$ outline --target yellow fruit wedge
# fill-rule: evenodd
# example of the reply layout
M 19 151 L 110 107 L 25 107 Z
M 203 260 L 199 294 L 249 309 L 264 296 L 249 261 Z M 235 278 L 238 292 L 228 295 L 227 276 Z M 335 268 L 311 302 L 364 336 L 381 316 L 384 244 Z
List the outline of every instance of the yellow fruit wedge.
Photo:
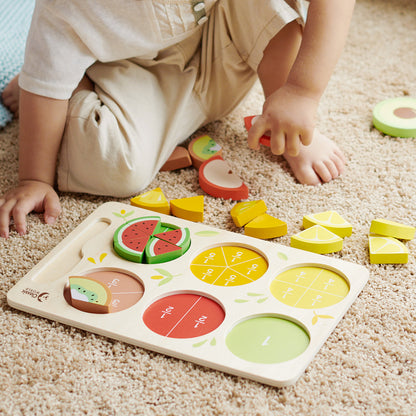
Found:
M 415 235 L 416 228 L 411 226 L 392 221 L 385 219 L 376 219 L 372 221 L 370 228 L 370 233 L 379 235 L 383 236 L 392 237 L 405 240 L 412 240 Z
M 369 248 L 370 262 L 373 264 L 403 264 L 408 262 L 408 250 L 406 246 L 401 242 L 395 238 L 382 236 L 369 236 Z
M 340 251 L 343 245 L 343 239 L 334 233 L 325 228 L 320 225 L 315 225 L 306 229 L 291 237 L 291 247 L 297 248 L 321 254 L 325 254 Z
M 154 189 L 134 197 L 130 201 L 131 205 L 169 215 L 170 213 L 170 205 L 168 201 L 160 188 L 159 187 Z
M 263 239 L 269 239 L 279 237 L 287 234 L 287 224 L 281 220 L 264 213 L 250 221 L 245 227 L 245 234 L 252 237 Z
M 246 201 L 237 203 L 230 211 L 231 216 L 234 222 L 237 227 L 241 227 L 245 225 L 255 218 L 262 214 L 266 213 L 267 209 L 265 202 L 262 200 L 257 200 L 255 201 Z
M 186 198 L 176 199 L 170 201 L 171 212 L 173 216 L 195 222 L 203 222 L 204 206 L 204 195 L 200 195 Z
M 348 222 L 339 214 L 335 211 L 327 211 L 319 213 L 306 215 L 303 218 L 303 226 L 305 229 L 311 227 L 315 225 L 320 225 L 324 227 L 330 231 L 336 234 L 342 238 L 348 236 L 352 235 L 352 225 Z

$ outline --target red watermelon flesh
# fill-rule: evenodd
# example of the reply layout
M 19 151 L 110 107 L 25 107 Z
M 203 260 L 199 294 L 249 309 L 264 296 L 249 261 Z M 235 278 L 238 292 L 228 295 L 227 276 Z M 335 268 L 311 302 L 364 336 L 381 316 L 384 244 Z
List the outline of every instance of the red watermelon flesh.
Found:
M 168 242 L 172 244 L 176 244 L 181 241 L 184 232 L 181 228 L 157 234 L 155 234 L 155 237 Z
M 134 238 L 126 238 L 123 234 L 122 241 L 124 245 L 132 250 L 139 252 L 144 252 L 147 243 L 150 237 L 146 235 L 143 233 L 142 235 Z
M 135 222 L 128 227 L 123 233 L 123 238 L 126 232 L 128 236 L 133 236 L 137 234 L 138 233 L 143 233 L 149 236 L 151 236 L 156 229 L 160 221 L 160 219 L 155 217 L 149 217 L 149 219 L 145 219 L 137 222 Z
M 157 238 L 153 238 L 150 242 L 146 247 L 146 261 L 149 263 L 163 262 L 172 260 L 182 255 L 182 248 L 163 240 Z

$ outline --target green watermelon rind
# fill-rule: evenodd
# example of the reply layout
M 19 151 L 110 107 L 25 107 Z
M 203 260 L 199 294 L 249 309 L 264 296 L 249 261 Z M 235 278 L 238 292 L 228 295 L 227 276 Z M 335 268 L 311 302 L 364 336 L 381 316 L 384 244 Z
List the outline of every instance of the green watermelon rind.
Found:
M 146 246 L 145 252 L 146 260 L 148 264 L 162 263 L 174 260 L 180 257 L 184 254 L 183 248 L 174 244 L 168 242 L 155 237 L 152 237 L 150 241 Z M 170 245 L 177 247 L 177 250 L 164 253 L 160 254 L 156 254 L 154 251 L 154 246 L 160 241 L 161 241 Z
M 133 219 L 118 227 L 114 234 L 113 239 L 113 246 L 117 254 L 118 254 L 123 258 L 130 261 L 138 263 L 142 263 L 143 259 L 144 251 L 140 252 L 131 249 L 125 245 L 122 241 L 122 236 L 124 231 L 128 228 L 135 223 L 145 221 L 158 221 L 157 225 L 152 233 L 157 233 L 160 231 L 161 221 L 160 217 L 156 216 L 147 216 Z

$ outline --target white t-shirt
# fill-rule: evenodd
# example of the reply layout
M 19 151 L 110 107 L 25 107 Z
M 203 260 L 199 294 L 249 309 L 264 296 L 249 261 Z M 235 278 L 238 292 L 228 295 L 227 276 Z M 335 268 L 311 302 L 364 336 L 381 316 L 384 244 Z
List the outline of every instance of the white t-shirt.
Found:
M 131 58 L 154 59 L 159 51 L 180 41 L 195 32 L 205 20 L 216 0 L 197 1 L 181 0 L 37 0 L 28 38 L 24 63 L 19 79 L 19 85 L 24 89 L 36 94 L 58 99 L 68 99 L 90 65 L 97 61 L 108 62 Z

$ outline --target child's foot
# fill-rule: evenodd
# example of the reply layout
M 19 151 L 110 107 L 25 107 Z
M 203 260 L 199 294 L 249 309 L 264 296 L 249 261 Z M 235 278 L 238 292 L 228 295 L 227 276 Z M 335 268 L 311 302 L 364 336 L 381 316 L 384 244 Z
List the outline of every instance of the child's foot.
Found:
M 314 137 L 312 143 L 308 146 L 301 145 L 300 152 L 297 156 L 283 155 L 292 169 L 295 176 L 301 184 L 317 185 L 323 182 L 328 182 L 338 177 L 343 173 L 345 165 L 345 157 L 337 145 L 331 140 L 317 131 L 315 131 Z
M 17 117 L 19 112 L 19 93 L 18 78 L 17 74 L 9 83 L 5 88 L 2 94 L 2 100 L 5 106 Z

